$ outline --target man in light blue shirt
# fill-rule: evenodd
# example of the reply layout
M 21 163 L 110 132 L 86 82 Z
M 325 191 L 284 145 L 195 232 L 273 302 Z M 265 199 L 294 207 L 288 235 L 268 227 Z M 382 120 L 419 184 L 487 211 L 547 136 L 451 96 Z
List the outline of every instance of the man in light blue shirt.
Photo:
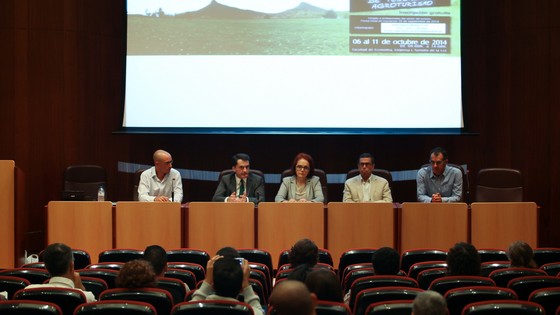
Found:
M 417 178 L 417 197 L 418 201 L 427 203 L 432 202 L 461 202 L 462 198 L 462 185 L 463 183 L 461 170 L 454 167 L 448 167 L 448 154 L 443 148 L 437 147 L 430 151 L 430 166 L 422 168 L 418 171 Z

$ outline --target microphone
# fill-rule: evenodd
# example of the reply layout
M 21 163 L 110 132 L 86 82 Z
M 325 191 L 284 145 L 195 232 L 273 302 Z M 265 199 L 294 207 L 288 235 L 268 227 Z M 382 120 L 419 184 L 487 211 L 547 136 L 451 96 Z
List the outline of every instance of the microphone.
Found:
M 174 190 L 175 186 L 174 181 L 175 183 L 175 178 L 173 178 L 172 181 L 172 188 L 171 197 L 171 201 L 174 202 Z

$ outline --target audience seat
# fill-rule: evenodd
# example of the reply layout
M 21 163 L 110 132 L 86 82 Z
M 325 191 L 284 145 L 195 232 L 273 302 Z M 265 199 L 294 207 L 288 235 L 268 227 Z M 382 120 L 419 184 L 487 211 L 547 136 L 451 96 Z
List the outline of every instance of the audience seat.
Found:
M 510 268 L 510 262 L 508 261 L 489 261 L 491 262 L 487 262 L 481 263 L 481 275 L 487 277 L 488 277 L 490 273 L 496 270 L 504 269 L 506 268 Z
M 350 286 L 351 293 L 349 303 L 350 308 L 353 309 L 357 297 L 360 292 L 367 289 L 376 288 L 401 287 L 418 288 L 418 284 L 416 280 L 410 278 L 405 276 L 376 275 L 361 278 L 354 281 Z
M 61 308 L 57 305 L 53 303 L 41 301 L 27 300 L 7 300 L 3 301 L 0 301 L 0 314 L 5 315 L 63 315 Z
M 0 276 L 11 276 L 16 277 L 23 278 L 27 280 L 32 284 L 43 284 L 46 280 L 50 279 L 50 274 L 45 269 L 33 268 L 16 268 L 13 269 L 0 270 Z
M 528 276 L 540 276 L 538 275 L 546 276 L 547 274 L 543 270 L 528 268 L 513 268 L 509 268 L 499 269 L 491 272 L 488 277 L 495 281 L 497 286 L 502 287 L 507 287 L 510 280 L 521 277 Z
M 105 291 L 109 288 L 107 284 L 104 280 L 100 278 L 81 276 L 81 281 L 87 291 L 89 291 L 93 293 L 96 299 L 98 299 L 101 292 Z
M 205 267 L 202 266 L 198 264 L 185 262 L 168 262 L 167 265 L 168 270 L 175 269 L 179 269 L 189 271 L 194 275 L 195 279 L 195 283 L 197 283 L 205 279 Z
M 74 268 L 75 270 L 82 269 L 91 264 L 91 258 L 90 253 L 86 251 L 81 249 L 72 249 L 73 256 L 74 260 Z M 44 250 L 39 253 L 39 260 L 43 265 L 44 266 L 44 262 L 43 256 Z
M 360 263 L 349 265 L 342 270 L 339 269 L 338 271 L 342 284 L 347 274 L 355 270 L 367 269 L 368 270 L 373 270 L 373 266 L 371 262 L 369 263 Z
M 337 302 L 318 300 L 317 303 L 315 310 L 316 311 L 316 315 L 352 315 L 350 308 L 346 304 Z
M 421 271 L 437 268 L 443 268 L 447 267 L 447 263 L 444 261 L 425 261 L 423 262 L 419 262 L 414 264 L 409 268 L 408 272 L 408 276 L 414 279 L 417 279 L 418 275 Z
M 498 168 L 486 168 L 479 171 L 477 176 L 476 195 L 476 202 L 519 202 L 523 201 L 523 180 L 520 171 L 514 169 Z
M 266 279 L 266 288 L 269 293 L 272 291 L 272 282 L 273 284 L 272 278 L 273 280 L 272 274 L 269 268 L 265 265 L 260 263 L 254 262 L 249 262 L 249 267 L 253 270 L 257 270 L 261 272 L 265 275 Z
M 145 302 L 151 304 L 156 310 L 158 315 L 169 315 L 173 305 L 173 298 L 168 291 L 156 288 L 151 288 L 135 289 L 133 290 L 117 288 L 118 289 L 109 289 L 103 292 L 100 297 L 100 300 L 129 300 Z
M 449 315 L 461 315 L 463 308 L 469 304 L 476 302 L 495 300 L 517 300 L 517 296 L 513 290 L 501 287 L 481 286 L 475 286 L 471 287 L 467 287 L 452 289 L 447 292 L 444 296 L 447 302 L 449 313 Z
M 369 305 L 366 310 L 365 314 L 368 315 L 410 315 L 412 312 L 412 307 L 413 303 L 409 300 L 396 300 L 392 301 L 387 301 L 374 303 Z
M 502 300 L 495 300 L 491 301 L 485 301 L 468 304 L 463 310 L 462 315 L 544 315 L 545 313 L 544 309 L 539 304 L 526 301 L 520 301 L 514 300 L 510 301 Z
M 428 269 L 420 272 L 417 277 L 417 281 L 421 289 L 427 290 L 433 281 L 440 278 L 447 276 L 447 268 L 435 268 L 433 269 Z
M 544 271 L 549 275 L 552 276 L 556 276 L 560 274 L 560 262 L 555 262 L 551 263 L 548 263 L 541 266 L 538 268 Z
M 74 315 L 114 315 L 118 314 L 135 315 L 158 315 L 156 309 L 151 304 L 139 301 L 123 300 L 108 300 L 106 301 L 100 301 L 83 304 L 76 308 Z
M 84 269 L 106 269 L 117 270 L 117 271 L 121 269 L 125 263 L 121 262 L 101 262 L 99 263 L 91 264 L 85 267 L 87 268 Z
M 332 265 L 334 265 L 331 253 L 326 249 L 319 249 L 318 258 L 318 262 L 321 263 L 327 264 L 333 267 L 335 267 Z M 283 266 L 281 265 L 289 264 L 289 256 L 290 250 L 287 249 L 282 251 L 280 255 L 279 254 L 278 266 Z
M 174 306 L 171 312 L 171 315 L 253 315 L 253 310 L 250 305 L 242 302 L 220 300 L 188 302 L 184 302 Z
M 203 250 L 190 248 L 181 248 L 177 249 L 167 250 L 167 258 L 168 262 L 181 262 L 198 264 L 199 265 L 206 269 L 207 263 L 210 258 L 209 253 Z
M 350 289 L 352 284 L 357 280 L 365 277 L 374 276 L 375 274 L 373 268 L 366 268 L 362 269 L 359 269 L 353 270 L 347 273 L 342 283 L 343 293 L 346 294 Z
M 110 262 L 120 262 L 125 263 L 132 260 L 137 259 L 142 259 L 144 254 L 143 250 L 135 249 L 110 249 L 104 251 L 99 254 L 98 261 L 99 263 Z
M 413 249 L 404 251 L 401 255 L 401 270 L 408 272 L 411 266 L 416 263 L 420 262 L 431 261 L 446 261 L 447 255 L 447 251 L 439 249 Z
M 14 300 L 31 300 L 49 302 L 58 305 L 62 311 L 63 315 L 73 315 L 74 309 L 79 305 L 87 302 L 85 294 L 81 290 L 66 288 L 50 288 L 45 287 L 41 288 L 35 288 L 19 290 L 14 295 Z
M 200 281 L 196 281 L 196 277 L 192 271 L 181 269 L 168 268 L 163 277 L 176 279 L 187 285 L 189 289 L 193 289 L 196 288 L 198 282 Z
M 535 248 L 533 251 L 534 255 L 534 259 L 537 264 L 539 267 L 545 264 L 549 263 L 558 262 L 560 263 L 560 248 Z
M 269 251 L 259 249 L 249 248 L 251 249 L 243 248 L 238 250 L 240 256 L 252 263 L 259 263 L 264 265 L 268 268 L 270 276 L 272 277 L 273 267 L 272 256 Z
M 344 274 L 343 274 L 347 266 L 363 263 L 367 263 L 371 264 L 372 256 L 376 249 L 372 248 L 359 248 L 357 249 L 351 249 L 344 251 L 341 255 L 339 260 L 338 271 L 340 280 L 344 280 Z
M 508 257 L 506 252 L 505 250 L 497 249 L 478 249 L 478 251 L 481 261 L 481 263 L 493 261 L 508 261 Z
M 517 295 L 519 300 L 527 300 L 532 292 L 539 289 L 554 287 L 560 287 L 560 278 L 553 276 L 527 276 L 513 279 L 508 283 L 507 287 L 515 291 Z
M 27 286 L 31 284 L 27 279 L 19 277 L 1 275 L 0 278 L 0 292 L 6 291 L 8 294 L 8 299 L 12 299 L 15 292 L 25 288 Z
M 422 290 L 418 288 L 400 287 L 389 287 L 387 288 L 377 288 L 367 289 L 362 291 L 357 294 L 355 304 L 353 310 L 353 315 L 364 315 L 366 310 L 368 306 L 374 303 L 387 301 L 400 300 L 408 300 L 412 301 Z
M 538 303 L 539 305 L 543 306 L 547 314 L 554 314 L 556 310 L 560 307 L 560 290 L 559 286 L 554 288 L 545 288 L 536 290 L 531 293 L 528 300 L 532 302 Z
M 433 280 L 429 288 L 429 289 L 437 292 L 444 296 L 446 292 L 452 289 L 471 286 L 496 286 L 495 282 L 488 277 L 476 276 L 446 276 Z
M 98 278 L 103 280 L 106 282 L 108 289 L 115 288 L 115 281 L 117 277 L 118 273 L 118 271 L 109 269 L 80 269 L 82 270 L 77 270 L 81 277 L 89 277 Z
M 157 287 L 160 289 L 165 290 L 169 292 L 173 299 L 173 303 L 176 304 L 184 302 L 186 295 L 187 291 L 184 282 L 180 280 L 175 278 L 163 277 L 157 277 Z

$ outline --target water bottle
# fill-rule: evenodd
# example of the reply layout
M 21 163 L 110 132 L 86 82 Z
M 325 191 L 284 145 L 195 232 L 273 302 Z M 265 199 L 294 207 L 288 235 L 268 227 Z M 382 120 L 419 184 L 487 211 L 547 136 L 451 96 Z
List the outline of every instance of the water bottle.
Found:
M 100 186 L 98 191 L 97 200 L 100 201 L 105 201 L 105 194 L 103 186 Z

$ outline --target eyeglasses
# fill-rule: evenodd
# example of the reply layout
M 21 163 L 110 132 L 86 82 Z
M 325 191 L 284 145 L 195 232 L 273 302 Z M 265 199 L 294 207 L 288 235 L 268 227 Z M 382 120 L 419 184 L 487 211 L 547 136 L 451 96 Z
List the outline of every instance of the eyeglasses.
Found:
M 430 161 L 428 162 L 432 165 L 437 165 L 437 166 L 441 165 L 444 161 L 443 160 L 439 161 L 428 160 Z
M 309 169 L 309 167 L 307 166 L 297 165 L 296 168 L 297 170 L 302 171 L 308 171 Z

